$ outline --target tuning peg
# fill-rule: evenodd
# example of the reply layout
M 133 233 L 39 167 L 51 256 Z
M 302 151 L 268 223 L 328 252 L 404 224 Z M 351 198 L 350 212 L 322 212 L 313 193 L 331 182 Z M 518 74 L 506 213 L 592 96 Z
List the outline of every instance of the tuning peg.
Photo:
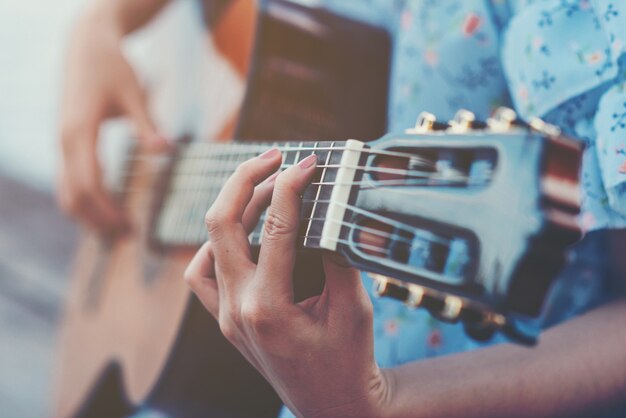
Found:
M 486 127 L 486 125 L 484 122 L 476 120 L 476 117 L 474 113 L 465 109 L 461 109 L 457 111 L 453 119 L 449 123 L 451 131 L 456 132 L 464 132 L 471 129 L 482 129 Z
M 420 306 L 424 298 L 425 290 L 423 287 L 413 284 L 406 284 L 385 276 L 378 274 L 370 273 L 369 276 L 374 280 L 374 293 L 380 297 L 391 297 L 402 301 L 410 308 L 414 309 Z
M 450 126 L 448 124 L 443 122 L 437 121 L 436 117 L 434 114 L 427 112 L 421 112 L 418 116 L 414 127 L 405 131 L 410 134 L 419 133 L 424 133 L 432 131 L 445 130 Z
M 456 113 L 454 117 L 450 122 L 451 130 L 458 131 L 463 131 L 467 130 L 471 128 L 471 124 L 475 121 L 475 114 L 469 111 L 464 109 L 459 109 Z
M 463 303 L 461 299 L 457 297 L 453 296 L 446 296 L 444 300 L 444 306 L 440 313 L 442 319 L 449 321 L 456 321 L 459 317 L 461 313 L 463 307 Z
M 552 137 L 557 137 L 561 135 L 561 129 L 554 125 L 548 123 L 537 117 L 533 117 L 529 122 L 529 126 L 534 130 L 544 135 Z
M 399 282 L 389 277 L 378 274 L 374 274 L 370 273 L 369 275 L 373 280 L 374 290 L 373 288 L 375 294 L 380 297 L 384 296 L 393 298 L 402 301 L 406 301 L 409 296 L 409 290 Z
M 408 289 L 408 296 L 406 300 L 405 299 L 405 304 L 410 308 L 414 309 L 420 306 L 424 298 L 425 292 L 424 288 L 420 286 L 414 285 L 409 285 L 407 289 Z
M 512 127 L 513 125 L 518 124 L 518 118 L 516 113 L 513 109 L 506 107 L 500 107 L 495 110 L 492 116 L 487 120 L 487 124 L 490 129 L 494 131 L 501 132 L 506 131 Z

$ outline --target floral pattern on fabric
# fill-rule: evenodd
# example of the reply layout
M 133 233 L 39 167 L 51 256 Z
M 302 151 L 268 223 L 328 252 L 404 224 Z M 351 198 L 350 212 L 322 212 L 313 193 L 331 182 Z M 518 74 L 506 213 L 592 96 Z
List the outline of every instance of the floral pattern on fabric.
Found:
M 394 57 L 390 89 L 389 132 L 402 131 L 412 125 L 420 111 L 429 111 L 444 119 L 451 118 L 458 108 L 467 108 L 484 119 L 495 107 L 512 104 L 523 118 L 542 117 L 585 143 L 582 174 L 583 200 L 582 226 L 589 231 L 626 226 L 626 85 L 620 74 L 626 73 L 620 59 L 626 47 L 626 2 L 598 0 L 407 0 L 402 2 L 377 2 L 377 14 L 383 15 L 394 38 Z M 375 356 L 381 367 L 389 367 L 420 359 L 469 350 L 484 346 L 468 338 L 461 325 L 440 323 L 423 310 L 411 310 L 397 301 L 374 297 L 371 293 L 374 309 Z M 608 255 L 606 237 L 602 230 L 591 233 L 569 253 L 567 265 L 557 279 L 538 324 L 545 327 L 557 324 L 620 295 L 608 277 Z M 348 13 L 348 3 L 357 5 L 358 1 L 343 2 L 342 13 Z M 505 338 L 498 336 L 488 344 L 501 343 Z M 364 284 L 371 289 L 371 280 L 364 276 Z
M 623 199 L 626 164 L 622 151 L 625 145 L 620 138 L 620 132 L 626 124 L 626 102 L 620 98 L 624 89 L 624 72 L 622 56 L 626 47 L 626 5 L 622 2 L 599 0 L 546 0 L 529 3 L 523 1 L 511 2 L 514 15 L 505 33 L 502 49 L 502 61 L 514 104 L 524 118 L 540 116 L 558 125 L 573 136 L 584 139 L 587 145 L 582 172 L 584 193 L 581 223 L 586 230 L 626 227 L 626 212 Z

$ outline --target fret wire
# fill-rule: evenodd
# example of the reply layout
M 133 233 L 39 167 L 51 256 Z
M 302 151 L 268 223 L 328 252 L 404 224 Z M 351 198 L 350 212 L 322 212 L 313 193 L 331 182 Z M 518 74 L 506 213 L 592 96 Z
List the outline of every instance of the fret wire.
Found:
M 307 226 L 305 234 L 308 235 L 310 231 L 312 223 L 310 221 Z M 314 202 L 313 205 L 311 212 L 312 216 L 314 214 L 317 206 L 317 202 Z M 321 191 L 321 186 L 318 186 L 315 198 L 318 199 Z M 322 171 L 320 178 L 322 182 L 326 172 L 326 168 L 323 168 Z M 329 152 L 326 159 L 326 164 L 328 164 L 330 153 L 331 152 Z M 308 238 L 305 237 L 304 240 L 303 245 L 306 246 Z M 334 141 L 331 145 L 331 149 L 334 144 Z M 316 141 L 315 145 L 319 144 Z M 314 151 L 311 153 L 313 154 L 316 152 Z
M 195 174 L 184 174 L 180 171 L 175 174 L 182 176 L 188 176 L 197 177 L 187 182 L 193 186 L 177 189 L 183 193 L 185 204 L 175 206 L 169 216 L 170 220 L 176 220 L 178 225 L 184 220 L 185 210 L 192 212 L 187 214 L 188 217 L 198 211 L 202 200 L 197 196 L 208 196 L 206 207 L 213 201 L 217 191 L 223 186 L 223 182 L 219 185 L 209 184 L 210 187 L 198 187 L 206 185 L 207 181 L 201 181 L 202 175 L 198 175 L 196 170 L 198 163 L 205 165 L 204 172 L 200 172 L 205 175 L 211 171 L 212 163 L 217 158 L 204 159 L 186 158 L 186 160 L 195 160 L 188 165 Z M 321 181 L 312 183 L 313 186 L 317 185 L 316 199 L 314 199 L 313 214 L 317 209 L 318 203 L 321 203 L 320 195 L 322 186 L 339 184 L 358 185 L 364 184 L 364 182 L 348 182 L 344 183 L 325 181 L 327 172 L 326 168 L 339 168 L 341 165 L 330 165 L 329 161 L 333 150 L 339 150 L 346 147 L 336 147 L 334 142 L 328 147 L 321 147 L 317 141 L 313 147 L 304 147 L 301 142 L 299 147 L 286 150 L 285 159 L 294 155 L 296 162 L 304 149 L 317 150 L 329 149 L 325 164 L 317 166 L 322 169 Z M 245 146 L 236 145 L 235 152 L 224 153 L 225 158 L 217 159 L 219 165 L 226 166 L 238 159 L 242 154 L 239 150 Z M 391 181 L 377 181 L 379 185 L 391 184 L 406 185 L 419 183 L 403 180 L 393 180 Z M 450 184 L 463 179 L 447 178 L 433 178 L 428 181 L 446 182 Z M 410 172 L 412 170 L 389 169 L 370 167 L 371 171 L 380 170 L 387 170 L 393 172 Z M 193 223 L 188 220 L 183 223 L 189 231 L 192 227 Z M 230 173 L 222 169 L 222 177 L 227 177 Z M 309 223 L 306 234 L 313 237 L 310 233 L 311 224 Z M 190 238 L 186 233 L 179 238 L 184 239 Z M 467 184 L 480 184 L 485 182 L 467 182 Z M 232 151 L 232 144 L 227 144 Z M 373 185 L 367 182 L 368 187 Z M 419 172 L 416 169 L 411 172 Z M 135 192 L 131 188 L 130 193 Z M 429 184 L 434 186 L 439 184 Z M 264 146 L 263 150 L 268 149 Z M 415 155 L 407 154 L 413 157 Z
M 207 203 L 210 203 L 213 191 L 204 189 L 197 197 L 198 199 L 194 207 L 194 213 L 197 213 L 200 218 L 200 225 L 203 225 L 203 221 L 204 215 L 208 209 Z M 204 235 L 204 228 L 197 228 L 190 231 L 190 235 L 196 240 L 201 239 Z M 201 165 L 201 166 L 206 176 L 210 167 L 206 159 Z M 202 183 L 204 181 L 197 180 Z

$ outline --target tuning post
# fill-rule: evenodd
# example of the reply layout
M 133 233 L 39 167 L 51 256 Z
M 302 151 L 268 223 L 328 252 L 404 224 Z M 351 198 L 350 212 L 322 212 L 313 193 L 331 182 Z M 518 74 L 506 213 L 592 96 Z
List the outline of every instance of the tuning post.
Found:
M 453 119 L 449 123 L 450 131 L 459 133 L 464 132 L 468 130 L 475 129 L 482 129 L 487 125 L 483 122 L 477 121 L 474 113 L 465 109 L 460 109 L 462 110 L 457 111 Z
M 492 117 L 487 120 L 487 125 L 491 130 L 499 132 L 503 132 L 508 130 L 517 123 L 518 119 L 516 112 L 512 109 L 507 107 L 500 107 L 495 110 Z
M 446 123 L 438 121 L 435 115 L 431 113 L 427 112 L 421 112 L 418 116 L 414 127 L 410 129 L 406 130 L 406 133 L 412 134 L 421 133 L 425 133 L 434 131 L 443 130 L 447 129 L 450 126 Z

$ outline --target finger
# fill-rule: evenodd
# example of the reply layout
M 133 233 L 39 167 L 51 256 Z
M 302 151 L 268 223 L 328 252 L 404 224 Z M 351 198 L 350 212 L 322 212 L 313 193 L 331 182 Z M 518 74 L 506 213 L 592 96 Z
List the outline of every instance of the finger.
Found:
M 149 112 L 145 93 L 141 87 L 138 80 L 131 67 L 126 63 L 125 67 L 124 88 L 120 89 L 119 104 L 126 116 L 130 118 L 135 128 L 139 140 L 153 150 L 164 150 L 169 148 L 169 143 L 166 138 L 159 134 L 155 123 Z
M 279 172 L 276 172 L 255 188 L 254 194 L 250 202 L 243 215 L 243 220 L 242 222 L 245 229 L 248 234 L 252 232 L 256 227 L 262 214 L 268 207 L 270 203 L 275 182 Z
M 100 167 L 96 153 L 96 147 L 97 133 L 92 130 L 86 129 L 66 132 L 63 137 L 63 145 L 64 165 L 62 169 L 60 193 L 60 199 L 64 210 L 90 227 L 101 232 L 108 232 L 120 230 L 126 228 L 128 223 L 123 212 L 107 193 L 102 183 Z
M 229 178 L 212 206 L 207 213 L 206 224 L 213 247 L 218 270 L 230 276 L 240 277 L 254 267 L 251 257 L 248 239 L 248 234 L 242 222 L 244 213 L 254 195 L 255 187 L 270 175 L 277 170 L 281 162 L 280 152 L 275 148 L 258 157 L 251 159 L 240 165 L 234 174 Z M 218 280 L 222 276 L 218 274 Z
M 279 175 L 276 181 L 270 207 L 265 221 L 258 265 L 259 271 L 260 289 L 266 289 L 273 297 L 282 298 L 286 301 L 292 301 L 293 297 L 292 282 L 292 275 L 295 258 L 295 246 L 299 225 L 299 220 L 301 201 L 301 196 L 313 177 L 317 159 L 316 155 L 310 155 L 296 165 L 289 168 Z
M 217 284 L 215 277 L 214 262 L 213 253 L 210 242 L 206 242 L 197 252 L 189 264 L 184 274 L 184 280 L 215 319 L 219 319 L 219 298 Z
M 325 278 L 325 285 L 329 293 L 337 295 L 341 295 L 341 299 L 345 297 L 352 300 L 362 295 L 367 296 L 363 289 L 360 272 L 349 264 L 347 260 L 337 253 L 324 252 L 322 256 Z
M 359 323 L 366 321 L 372 322 L 372 305 L 361 279 L 360 271 L 350 266 L 343 257 L 335 253 L 325 252 L 322 257 L 325 276 L 325 286 L 321 297 L 327 305 L 326 313 L 334 318 L 333 321 L 347 321 L 352 324 Z

